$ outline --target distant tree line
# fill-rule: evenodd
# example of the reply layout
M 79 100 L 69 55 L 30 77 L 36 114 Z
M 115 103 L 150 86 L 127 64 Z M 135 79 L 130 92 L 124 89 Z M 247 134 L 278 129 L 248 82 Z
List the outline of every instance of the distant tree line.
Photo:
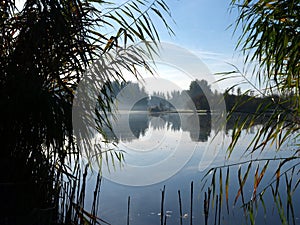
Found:
M 128 82 L 118 82 L 116 81 L 112 83 L 111 88 L 106 90 L 106 94 L 112 95 L 115 99 L 122 89 L 129 86 L 130 91 L 126 91 L 126 94 L 130 94 L 130 99 L 140 99 L 132 106 L 131 110 L 147 110 L 151 107 L 155 107 L 166 110 L 176 110 L 184 109 L 189 110 L 193 109 L 210 111 L 213 103 L 213 109 L 218 110 L 220 102 L 220 99 L 224 99 L 227 111 L 234 111 L 238 113 L 253 113 L 262 111 L 268 108 L 267 113 L 271 113 L 280 105 L 281 107 L 288 108 L 290 103 L 289 100 L 291 95 L 281 96 L 275 94 L 262 97 L 255 96 L 253 92 L 249 92 L 242 94 L 241 88 L 226 90 L 223 94 L 211 89 L 211 87 L 206 80 L 195 80 L 190 83 L 189 89 L 181 91 L 175 90 L 166 93 L 157 91 L 150 94 L 146 92 L 145 88 L 136 83 Z M 192 101 L 187 101 L 187 96 Z

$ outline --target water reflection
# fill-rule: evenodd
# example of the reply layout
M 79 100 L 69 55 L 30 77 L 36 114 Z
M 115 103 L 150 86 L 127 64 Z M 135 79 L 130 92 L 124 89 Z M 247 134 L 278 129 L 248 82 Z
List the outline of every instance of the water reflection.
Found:
M 220 128 L 220 124 L 213 124 L 211 114 L 179 113 L 157 113 L 151 114 L 147 112 L 135 111 L 123 113 L 118 114 L 116 120 L 110 120 L 113 125 L 112 130 L 107 127 L 104 129 L 107 135 L 108 140 L 128 142 L 144 137 L 147 131 L 150 127 L 154 130 L 159 130 L 166 129 L 172 131 L 178 131 L 189 132 L 190 139 L 194 142 L 207 142 L 213 131 L 215 131 Z M 243 121 L 245 116 L 242 114 L 236 114 L 229 119 L 224 127 L 226 133 L 233 129 L 236 122 Z M 264 123 L 263 117 L 261 120 L 256 121 L 251 125 L 255 126 Z
M 161 130 L 166 129 L 172 131 L 178 131 L 189 132 L 190 139 L 195 142 L 206 142 L 211 135 L 212 128 L 211 115 L 209 114 L 190 114 L 168 113 L 160 113 L 152 114 L 137 112 L 132 112 L 128 114 L 120 114 L 117 116 L 117 120 L 111 122 L 114 124 L 112 132 L 108 127 L 105 129 L 107 136 L 108 140 L 117 140 L 125 142 L 129 142 L 140 138 L 144 136 L 149 128 L 156 130 Z M 128 132 L 128 128 L 129 128 L 131 132 Z
M 124 161 L 132 167 L 125 167 L 118 171 L 111 170 L 110 175 L 114 178 L 119 174 L 118 180 L 123 182 L 113 182 L 105 176 L 101 188 L 101 203 L 98 215 L 112 224 L 123 224 L 127 219 L 127 197 L 131 196 L 130 216 L 130 225 L 145 225 L 160 224 L 161 189 L 166 185 L 166 194 L 164 208 L 167 224 L 180 224 L 180 219 L 187 225 L 190 221 L 190 214 L 191 194 L 190 183 L 194 180 L 193 218 L 193 224 L 229 224 L 238 225 L 242 223 L 247 224 L 248 220 L 247 215 L 254 216 L 257 224 L 280 224 L 280 212 L 285 208 L 290 212 L 290 221 L 295 220 L 294 224 L 299 224 L 299 218 L 300 194 L 297 188 L 299 177 L 299 158 L 290 161 L 282 160 L 290 155 L 289 147 L 285 146 L 285 151 L 275 151 L 275 146 L 269 146 L 257 156 L 243 154 L 246 148 L 259 129 L 258 125 L 264 123 L 263 119 L 254 123 L 252 130 L 242 130 L 241 135 L 243 141 L 238 143 L 229 160 L 225 159 L 226 149 L 231 139 L 233 125 L 244 115 L 236 115 L 227 121 L 220 144 L 213 148 L 209 141 L 214 137 L 217 127 L 209 114 L 176 113 L 162 114 L 149 114 L 145 112 L 132 112 L 120 114 L 114 125 L 109 137 L 119 141 L 118 146 L 127 147 Z M 210 147 L 208 153 L 212 153 L 214 149 L 219 151 L 213 161 L 205 171 L 199 170 L 199 163 L 204 158 L 207 163 L 206 146 Z M 127 182 L 131 184 L 140 180 L 154 178 L 158 180 L 163 176 L 167 177 L 159 182 L 144 186 L 122 185 Z M 282 179 L 278 179 L 275 174 L 281 162 L 285 162 L 282 168 Z M 178 190 L 181 190 L 182 206 L 182 218 L 179 212 Z M 188 153 L 194 149 L 189 160 L 185 161 L 179 169 L 177 167 Z M 279 193 L 283 206 L 278 209 L 279 213 L 276 212 Z M 235 204 L 235 199 L 243 182 L 243 189 Z M 255 190 L 257 197 L 257 202 L 251 200 Z M 291 199 L 291 193 L 287 192 L 287 186 L 291 190 L 295 190 Z M 275 193 L 278 185 L 278 195 L 272 195 L 272 187 Z M 167 172 L 172 170 L 176 172 L 170 176 Z M 145 172 L 145 164 L 150 169 Z M 261 180 L 259 186 L 257 181 L 258 177 Z M 212 167 L 217 168 L 207 173 Z M 269 168 L 264 172 L 265 165 Z M 264 210 L 265 205 L 270 206 Z M 247 208 L 241 208 L 244 204 Z M 285 176 L 284 171 L 288 171 Z M 152 132 L 152 136 L 148 134 Z M 272 160 L 276 158 L 280 160 Z
M 135 138 L 140 138 L 141 136 L 145 136 L 145 133 L 149 126 L 149 122 L 148 115 L 146 114 L 130 114 L 129 119 L 129 123 L 130 129 L 132 132 Z M 126 117 L 120 117 L 124 120 L 125 119 L 126 121 Z

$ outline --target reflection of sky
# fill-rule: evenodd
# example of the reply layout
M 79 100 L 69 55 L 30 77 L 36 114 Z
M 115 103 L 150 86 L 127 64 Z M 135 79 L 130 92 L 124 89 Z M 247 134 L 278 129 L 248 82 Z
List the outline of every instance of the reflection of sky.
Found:
M 157 168 L 161 169 L 160 164 L 166 164 L 165 169 L 175 169 L 175 173 L 172 176 L 183 166 L 188 171 L 203 171 L 210 167 L 220 166 L 224 164 L 235 163 L 252 159 L 261 158 L 274 158 L 274 146 L 267 146 L 263 153 L 259 150 L 252 154 L 245 152 L 255 133 L 259 126 L 253 127 L 251 132 L 246 135 L 241 137 L 240 142 L 237 149 L 235 149 L 229 159 L 227 159 L 227 147 L 230 143 L 232 130 L 225 130 L 217 134 L 213 130 L 206 133 L 205 127 L 197 125 L 195 119 L 198 118 L 204 120 L 209 120 L 207 116 L 194 117 L 191 115 L 186 115 L 179 117 L 181 121 L 181 127 L 178 129 L 172 129 L 172 126 L 168 126 L 168 117 L 163 119 L 160 117 L 152 117 L 148 118 L 147 114 L 143 114 L 145 120 L 140 120 L 136 123 L 133 122 L 135 117 L 140 118 L 138 112 L 129 118 L 133 119 L 128 129 L 119 129 L 116 135 L 120 137 L 130 137 L 131 129 L 135 130 L 134 125 L 141 123 L 147 124 L 144 128 L 146 132 L 140 131 L 143 135 L 132 135 L 131 139 L 126 138 L 120 140 L 117 149 L 124 151 L 125 161 L 124 166 L 126 171 L 126 164 L 135 167 L 151 167 L 149 176 L 156 176 Z M 290 154 L 290 152 L 284 152 L 280 151 L 276 153 L 276 157 L 282 157 Z M 203 138 L 203 134 L 208 136 Z M 187 152 L 192 155 L 187 156 Z M 181 163 L 185 164 L 177 167 Z M 189 160 L 188 166 L 185 165 Z
M 180 124 L 188 122 L 176 114 L 151 116 L 147 114 L 132 113 L 128 115 L 122 114 L 117 122 L 115 133 L 117 137 L 121 137 L 117 146 L 117 149 L 125 152 L 124 156 L 125 158 L 124 167 L 113 174 L 111 173 L 104 173 L 111 179 L 123 183 L 123 184 L 132 183 L 131 178 L 132 176 L 137 179 L 134 185 L 153 184 L 167 179 L 172 176 L 184 166 L 191 157 L 197 145 L 197 142 L 191 141 L 191 131 L 185 131 L 180 128 Z M 199 124 L 198 117 L 192 117 L 192 124 L 196 125 Z M 126 126 L 126 119 L 129 124 L 129 126 Z M 125 124 L 125 128 L 119 127 Z M 192 131 L 198 133 L 200 128 L 198 125 L 198 132 Z M 136 131 L 140 132 L 142 135 L 136 133 Z M 140 130 L 139 128 L 143 128 L 145 130 Z M 131 136 L 135 138 L 127 138 Z M 147 173 L 147 177 L 143 176 Z
M 203 155 L 204 150 L 212 139 L 211 136 L 207 142 L 199 142 L 196 146 L 192 144 L 190 137 L 187 132 L 170 130 L 165 128 L 151 131 L 151 124 L 150 126 L 149 133 L 137 140 L 133 140 L 134 144 L 138 146 L 138 140 L 146 142 L 157 138 L 164 143 L 159 145 L 164 147 L 149 151 L 153 155 L 158 154 L 160 160 L 168 155 L 164 153 L 172 155 L 173 151 L 167 148 L 176 144 L 167 142 L 173 142 L 177 140 L 181 142 L 180 154 L 184 155 L 186 150 L 192 147 L 196 147 L 192 157 L 184 167 L 168 179 L 159 183 L 148 186 L 138 187 L 132 187 L 114 183 L 106 179 L 103 180 L 101 190 L 99 216 L 113 224 L 122 224 L 126 221 L 127 209 L 127 197 L 131 195 L 131 206 L 130 216 L 132 220 L 130 224 L 136 225 L 141 224 L 146 225 L 159 224 L 159 218 L 161 194 L 160 191 L 165 184 L 166 188 L 165 210 L 171 211 L 171 217 L 168 218 L 169 224 L 178 224 L 179 213 L 178 198 L 177 190 L 181 190 L 183 213 L 189 213 L 190 182 L 194 180 L 194 224 L 201 224 L 204 218 L 201 212 L 203 212 L 203 198 L 205 189 L 201 191 L 204 181 L 201 181 L 206 171 L 199 172 L 199 162 Z M 219 151 L 211 166 L 218 166 L 230 163 L 236 163 L 245 161 L 251 158 L 251 156 L 243 156 L 247 145 L 251 140 L 255 133 L 246 133 L 245 129 L 242 133 L 242 139 L 237 145 L 229 161 L 225 161 L 226 148 L 230 140 L 232 131 L 230 130 L 225 134 L 221 134 L 222 139 L 219 140 Z M 221 224 L 228 224 L 239 225 L 244 219 L 243 210 L 240 208 L 241 202 L 240 198 L 235 208 L 232 208 L 233 202 L 238 189 L 237 171 L 239 167 L 237 166 L 231 168 L 229 193 L 230 215 L 227 215 L 225 203 L 223 207 Z M 272 223 L 277 224 L 280 218 L 274 210 L 273 198 L 268 191 L 264 199 L 267 206 L 267 224 Z M 263 161 L 258 163 L 254 161 L 253 166 L 244 188 L 245 199 L 249 199 L 252 194 L 254 172 L 258 164 L 260 164 L 260 171 L 266 162 Z M 266 186 L 274 175 L 279 162 L 270 162 L 269 167 L 260 185 L 259 190 Z M 252 158 L 275 158 L 274 146 L 268 146 L 261 156 L 258 151 Z M 263 209 L 256 215 L 258 225 L 264 223 Z M 294 211 L 299 213 L 300 199 L 295 197 L 294 200 Z M 124 159 L 128 158 L 128 162 L 138 164 L 142 162 L 136 162 L 133 155 L 127 154 Z M 276 154 L 278 157 L 289 156 L 291 152 L 287 151 L 281 151 Z M 282 199 L 284 202 L 285 196 L 284 181 L 283 185 L 279 187 L 282 192 Z M 144 162 L 153 163 L 157 158 L 150 156 L 151 160 L 146 158 Z M 150 153 L 146 151 L 138 153 L 136 160 L 141 156 Z M 247 168 L 248 164 L 242 166 L 243 175 Z M 225 182 L 226 168 L 223 171 L 223 182 Z M 213 213 L 211 213 L 209 221 L 213 221 Z M 295 162 L 286 165 L 283 170 L 287 169 L 289 165 L 294 164 Z M 299 190 L 296 191 L 294 196 L 300 195 Z M 252 128 L 256 131 L 260 126 Z M 168 162 L 176 164 L 176 160 Z M 144 176 L 149 176 L 154 174 L 144 174 Z M 216 176 L 219 180 L 219 171 Z M 134 175 L 131 179 L 137 179 Z M 210 184 L 210 178 L 206 184 Z
M 166 128 L 162 129 L 153 129 L 150 125 L 150 129 L 146 132 L 144 136 L 139 139 L 136 139 L 129 143 L 121 143 L 117 146 L 122 149 L 126 152 L 125 157 L 126 163 L 133 164 L 141 166 L 145 166 L 155 164 L 155 163 L 165 159 L 171 155 L 172 155 L 176 148 L 182 136 L 188 136 L 188 132 L 183 133 L 179 131 L 173 132 L 168 132 Z

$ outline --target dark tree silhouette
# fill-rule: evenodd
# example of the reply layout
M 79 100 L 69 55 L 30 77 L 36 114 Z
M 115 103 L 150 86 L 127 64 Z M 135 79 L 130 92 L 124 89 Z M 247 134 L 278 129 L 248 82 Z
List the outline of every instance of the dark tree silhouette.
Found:
M 210 110 L 209 101 L 208 103 L 208 98 L 211 98 L 213 94 L 207 81 L 205 80 L 194 80 L 196 81 L 192 81 L 189 88 L 188 93 L 193 101 L 196 107 L 196 109 L 205 110 Z

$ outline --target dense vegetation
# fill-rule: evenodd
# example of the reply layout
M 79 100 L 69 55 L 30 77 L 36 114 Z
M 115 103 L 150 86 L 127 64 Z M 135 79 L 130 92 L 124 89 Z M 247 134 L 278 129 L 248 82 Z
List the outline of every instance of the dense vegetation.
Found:
M 245 58 L 245 73 L 235 67 L 233 71 L 223 74 L 229 78 L 238 74 L 252 87 L 239 95 L 230 105 L 228 119 L 235 118 L 236 122 L 231 135 L 232 140 L 227 151 L 228 159 L 242 136 L 242 129 L 250 130 L 253 123 L 264 116 L 266 118 L 259 128 L 248 146 L 245 147 L 244 154 L 255 155 L 267 150 L 271 144 L 275 145 L 277 150 L 286 152 L 287 143 L 293 147 L 289 156 L 281 158 L 253 158 L 244 162 L 212 168 L 207 174 L 211 179 L 211 184 L 206 193 L 209 197 L 212 190 L 212 198 L 216 199 L 223 195 L 223 186 L 225 182 L 226 209 L 229 210 L 228 199 L 229 178 L 233 172 L 237 171 L 237 179 L 239 188 L 234 200 L 234 205 L 240 200 L 245 213 L 245 217 L 251 224 L 255 224 L 258 211 L 266 208 L 264 198 L 268 195 L 272 196 L 280 224 L 296 224 L 297 213 L 293 207 L 296 197 L 297 188 L 300 182 L 299 173 L 299 111 L 300 87 L 299 83 L 300 55 L 299 41 L 300 23 L 300 0 L 292 1 L 287 0 L 279 1 L 265 0 L 261 1 L 243 0 L 231 0 L 232 10 L 237 13 L 237 20 L 233 26 L 238 37 L 237 49 L 241 50 Z M 247 104 L 253 112 L 244 117 L 235 115 L 236 110 L 240 111 Z M 264 188 L 261 184 L 267 170 L 272 169 L 274 175 Z M 253 188 L 251 196 L 247 195 L 244 187 L 247 182 L 253 183 Z M 256 78 L 254 83 L 249 83 L 248 75 Z M 252 107 L 258 101 L 260 107 Z M 236 88 L 239 84 L 235 84 L 230 89 Z M 254 68 L 251 72 L 248 68 Z
M 112 82 L 112 93 L 107 88 L 106 92 L 114 99 L 116 99 L 118 105 L 118 109 L 137 110 L 148 110 L 150 106 L 158 106 L 161 111 L 191 110 L 195 109 L 209 112 L 212 106 L 209 104 L 215 104 L 214 109 L 218 109 L 217 105 L 219 104 L 220 99 L 224 99 L 226 108 L 230 112 L 234 113 L 255 114 L 260 112 L 264 114 L 271 114 L 276 110 L 280 110 L 276 107 L 280 104 L 282 108 L 282 113 L 285 113 L 283 109 L 288 109 L 292 107 L 291 99 L 294 97 L 290 95 L 280 96 L 275 94 L 271 95 L 265 95 L 257 96 L 252 92 L 248 92 L 244 94 L 241 93 L 241 89 L 237 88 L 236 93 L 230 89 L 221 94 L 216 91 L 213 91 L 207 81 L 203 80 L 195 80 L 192 81 L 188 90 L 178 91 L 175 90 L 167 93 L 159 92 L 147 93 L 144 87 L 132 82 Z M 129 98 L 136 99 L 141 99 L 132 106 L 127 106 L 126 103 L 118 102 L 118 97 L 119 93 L 121 99 L 123 94 L 130 94 Z M 185 96 L 189 96 L 190 102 L 182 101 L 185 100 Z M 128 93 L 123 93 L 121 92 L 124 88 L 128 89 Z M 175 105 L 180 108 L 174 108 Z
M 70 0 L 58 0 L 52 1 L 38 0 L 36 1 L 24 1 L 24 5 L 16 7 L 17 1 L 1 1 L 0 6 L 0 109 L 0 129 L 1 145 L 0 168 L 0 186 L 1 190 L 0 219 L 0 224 L 44 224 L 59 223 L 72 224 L 92 222 L 93 224 L 100 220 L 95 216 L 98 189 L 100 180 L 99 176 L 96 186 L 92 211 L 88 213 L 84 210 L 85 182 L 80 179 L 85 179 L 88 168 L 81 168 L 78 161 L 82 155 L 73 132 L 72 111 L 74 96 L 80 83 L 87 78 L 86 73 L 97 69 L 98 73 L 93 78 L 94 86 L 106 82 L 110 87 L 110 81 L 123 79 L 120 69 L 127 70 L 137 77 L 136 67 L 141 66 L 150 70 L 143 57 L 148 53 L 142 50 L 134 44 L 140 41 L 144 41 L 142 45 L 154 50 L 155 44 L 151 47 L 146 40 L 150 40 L 156 43 L 159 39 L 158 33 L 152 21 L 152 17 L 158 17 L 170 32 L 172 32 L 166 21 L 164 16 L 170 13 L 167 5 L 161 0 L 156 0 L 150 3 L 146 1 L 127 1 L 121 5 L 116 5 L 111 2 Z M 105 111 L 111 111 L 112 100 L 104 92 L 97 101 L 100 108 Z M 100 125 L 105 122 L 106 118 L 100 117 L 96 119 Z M 91 117 L 88 121 L 95 121 L 96 117 Z M 85 129 L 77 130 L 81 134 Z M 110 36 L 106 32 L 111 29 Z
M 258 84 L 252 84 L 253 90 L 246 90 L 246 93 L 255 91 L 256 94 L 262 96 L 268 101 L 261 107 L 256 115 L 269 111 L 274 111 L 268 122 L 263 126 L 261 131 L 253 143 L 258 143 L 262 142 L 266 144 L 270 142 L 278 140 L 278 143 L 282 143 L 289 138 L 291 131 L 296 132 L 299 128 L 299 70 L 300 66 L 299 62 L 300 58 L 299 43 L 299 18 L 300 1 L 271 1 L 267 0 L 263 1 L 238 1 L 234 0 L 230 2 L 233 9 L 237 9 L 238 17 L 235 26 L 237 33 L 241 27 L 242 32 L 237 34 L 240 36 L 236 47 L 241 50 L 245 56 L 245 67 L 249 66 L 254 68 L 252 75 L 256 78 Z M 245 77 L 245 75 L 236 68 L 230 73 L 234 74 L 238 73 Z M 286 135 L 282 133 L 286 128 L 288 131 Z M 277 121 L 275 124 L 270 121 Z M 267 132 L 269 135 L 262 135 Z M 256 141 L 262 138 L 264 140 Z M 256 117 L 249 118 L 251 120 Z M 258 147 L 254 145 L 253 148 Z

